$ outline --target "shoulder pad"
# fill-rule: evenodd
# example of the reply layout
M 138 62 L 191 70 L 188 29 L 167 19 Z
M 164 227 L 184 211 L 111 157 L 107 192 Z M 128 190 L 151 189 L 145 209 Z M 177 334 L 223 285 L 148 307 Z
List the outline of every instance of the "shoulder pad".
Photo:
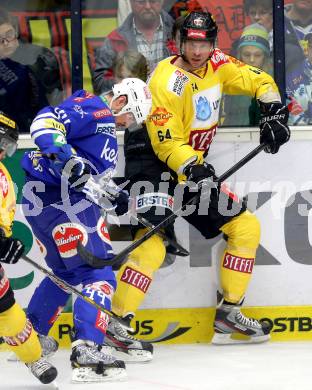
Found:
M 223 64 L 230 63 L 229 57 L 219 49 L 217 47 L 214 51 L 212 56 L 210 60 L 213 70 L 216 71 L 219 67 L 223 65 Z

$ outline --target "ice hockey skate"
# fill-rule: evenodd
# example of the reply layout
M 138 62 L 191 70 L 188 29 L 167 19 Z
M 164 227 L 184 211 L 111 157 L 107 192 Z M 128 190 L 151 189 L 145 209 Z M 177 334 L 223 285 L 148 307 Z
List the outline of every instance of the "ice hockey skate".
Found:
M 72 382 L 82 383 L 115 381 L 119 381 L 125 379 L 127 375 L 126 376 L 125 362 L 118 360 L 112 355 L 112 350 L 110 347 L 100 346 L 92 342 L 83 340 L 77 340 L 72 343 L 72 353 L 70 358 L 73 371 L 72 372 Z
M 237 305 L 225 304 L 222 296 L 220 303 L 217 306 L 214 324 L 214 330 L 215 332 L 211 342 L 218 345 L 255 343 L 261 343 L 270 340 L 270 325 L 266 322 L 260 322 L 255 319 L 247 317 L 241 313 L 241 308 L 243 300 Z
M 53 356 L 57 351 L 59 347 L 59 343 L 52 337 L 39 334 L 38 335 L 39 341 L 41 345 L 42 351 L 42 357 L 48 358 Z
M 112 347 L 114 350 L 114 355 L 123 359 L 126 363 L 147 362 L 151 361 L 153 357 L 153 346 L 151 343 L 147 342 L 137 339 L 129 334 L 129 330 L 132 330 L 130 323 L 133 317 L 132 313 L 123 317 L 124 322 L 128 323 L 128 326 L 124 326 L 115 319 L 110 317 L 110 319 L 105 339 L 105 345 Z
M 30 363 L 26 363 L 26 365 L 34 376 L 42 383 L 44 384 L 48 384 L 54 381 L 54 380 L 57 376 L 57 371 L 55 367 L 49 362 L 45 359 L 44 358 L 40 358 L 40 359 L 34 362 Z
M 39 334 L 38 335 L 39 341 L 41 345 L 42 351 L 42 357 L 47 358 L 47 359 L 51 357 L 57 352 L 59 345 L 59 343 L 51 336 L 47 336 Z M 15 362 L 19 361 L 18 357 L 17 356 L 14 352 L 11 352 L 8 357 L 6 361 Z

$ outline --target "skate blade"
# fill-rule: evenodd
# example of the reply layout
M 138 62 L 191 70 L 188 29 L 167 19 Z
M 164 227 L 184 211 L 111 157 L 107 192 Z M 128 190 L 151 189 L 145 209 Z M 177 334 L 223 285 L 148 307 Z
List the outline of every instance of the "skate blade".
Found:
M 270 334 L 261 336 L 247 336 L 239 333 L 235 333 L 225 334 L 215 332 L 213 337 L 211 341 L 212 344 L 217 345 L 221 345 L 242 344 L 256 344 L 265 342 L 269 340 L 270 338 Z
M 123 351 L 124 350 L 116 349 L 113 347 L 114 350 L 112 355 L 118 359 L 122 360 L 126 363 L 147 363 L 153 360 L 153 355 L 151 352 L 142 350 L 131 349 Z
M 89 367 L 81 367 L 72 369 L 72 383 L 90 383 L 116 381 L 122 381 L 127 378 L 127 374 L 125 368 L 111 368 L 105 369 L 105 374 L 98 374 Z

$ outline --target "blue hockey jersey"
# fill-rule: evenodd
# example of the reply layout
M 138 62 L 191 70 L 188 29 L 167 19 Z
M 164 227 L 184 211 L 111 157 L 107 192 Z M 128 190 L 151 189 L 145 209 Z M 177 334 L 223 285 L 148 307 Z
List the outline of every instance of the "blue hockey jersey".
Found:
M 92 169 L 92 174 L 97 175 L 116 169 L 118 148 L 116 135 L 115 120 L 107 104 L 98 96 L 91 94 L 84 90 L 79 90 L 56 107 L 49 106 L 39 111 L 32 124 L 30 130 L 33 140 L 40 150 L 26 152 L 22 160 L 22 166 L 30 180 L 39 180 L 49 186 L 59 186 L 61 178 L 51 167 L 51 160 L 45 155 L 51 153 L 57 153 L 64 144 L 70 144 L 74 149 L 77 155 L 88 160 Z

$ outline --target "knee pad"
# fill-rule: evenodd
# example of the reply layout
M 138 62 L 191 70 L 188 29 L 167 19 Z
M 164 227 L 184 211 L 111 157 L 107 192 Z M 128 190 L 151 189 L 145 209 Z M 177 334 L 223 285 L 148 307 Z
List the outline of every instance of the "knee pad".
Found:
M 113 311 L 118 315 L 122 316 L 130 312 L 135 313 L 135 312 L 143 300 L 148 289 L 152 281 L 154 272 L 157 271 L 163 262 L 166 254 L 166 249 L 163 241 L 161 237 L 154 235 L 144 242 L 129 255 L 129 258 L 125 264 L 123 264 L 118 273 L 117 278 L 117 287 L 116 292 L 113 298 Z M 135 238 L 138 239 L 147 231 L 144 229 L 138 231 Z
M 144 269 L 150 276 L 155 271 L 159 269 L 164 260 L 166 253 L 166 249 L 162 238 L 155 234 L 130 253 L 128 262 L 131 263 L 143 271 Z M 140 229 L 135 236 L 135 240 L 141 238 L 149 229 Z
M 221 227 L 221 231 L 227 236 L 227 246 L 229 250 L 234 251 L 246 252 L 245 256 L 250 255 L 254 257 L 260 242 L 260 234 L 261 232 L 260 223 L 257 217 L 253 214 L 246 210 L 245 212 L 234 218 L 229 222 Z
M 24 328 L 26 321 L 26 315 L 22 309 L 19 304 L 15 303 L 11 308 L 1 313 L 0 314 L 0 334 L 5 336 L 12 337 L 20 333 Z
M 78 339 L 89 340 L 101 345 L 104 341 L 104 337 L 108 325 L 109 317 L 107 314 L 88 303 L 79 297 L 74 304 L 73 312 L 74 314 L 75 338 Z M 96 303 L 107 310 L 111 310 L 111 302 L 114 291 L 113 287 L 105 281 L 97 281 L 84 286 L 82 293 Z

